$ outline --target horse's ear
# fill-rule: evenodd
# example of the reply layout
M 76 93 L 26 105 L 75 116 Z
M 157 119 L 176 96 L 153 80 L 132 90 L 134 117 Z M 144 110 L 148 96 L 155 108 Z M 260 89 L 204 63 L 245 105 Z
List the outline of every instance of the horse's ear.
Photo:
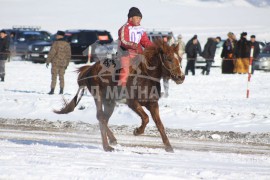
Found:
M 160 47 L 159 46 L 158 51 L 159 53 L 163 54 L 164 52 L 162 48 Z
M 174 47 L 174 51 L 177 52 L 179 51 L 179 42 L 177 45 L 173 45 Z

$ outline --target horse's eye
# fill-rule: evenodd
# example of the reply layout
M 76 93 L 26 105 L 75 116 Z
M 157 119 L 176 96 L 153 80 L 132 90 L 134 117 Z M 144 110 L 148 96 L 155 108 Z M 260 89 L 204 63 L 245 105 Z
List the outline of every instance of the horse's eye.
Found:
M 173 63 L 173 59 L 171 58 L 167 58 L 167 60 L 169 63 Z
M 165 62 L 166 61 L 170 63 L 173 63 L 173 58 L 172 58 L 169 56 L 164 54 L 163 57 Z

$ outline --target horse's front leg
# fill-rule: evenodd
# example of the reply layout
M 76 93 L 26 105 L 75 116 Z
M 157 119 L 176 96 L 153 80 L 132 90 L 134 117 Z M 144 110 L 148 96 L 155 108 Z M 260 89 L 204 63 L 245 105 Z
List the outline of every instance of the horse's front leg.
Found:
M 133 133 L 135 136 L 143 134 L 146 126 L 149 122 L 149 118 L 147 114 L 145 112 L 142 107 L 137 100 L 128 101 L 128 106 L 141 117 L 142 121 L 142 123 L 140 127 L 136 128 L 135 128 Z
M 160 118 L 159 111 L 159 106 L 157 102 L 153 102 L 148 105 L 150 106 L 147 106 L 147 108 L 150 112 L 155 123 L 161 135 L 162 140 L 165 146 L 165 150 L 168 152 L 174 152 L 172 147 L 166 134 L 165 129 L 162 122 Z
M 104 151 L 112 151 L 115 149 L 111 147 L 108 142 L 107 135 L 108 125 L 107 127 L 107 122 L 104 112 L 102 110 L 102 104 L 101 99 L 95 99 L 95 101 L 97 109 L 97 119 L 99 120 L 99 124 L 101 133 L 101 135 L 103 146 Z

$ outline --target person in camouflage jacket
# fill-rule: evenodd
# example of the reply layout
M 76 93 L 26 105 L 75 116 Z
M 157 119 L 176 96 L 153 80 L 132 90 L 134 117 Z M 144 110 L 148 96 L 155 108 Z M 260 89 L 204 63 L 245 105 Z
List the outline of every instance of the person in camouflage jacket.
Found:
M 58 94 L 63 94 L 64 84 L 64 77 L 65 71 L 67 67 L 69 64 L 71 57 L 71 51 L 70 44 L 64 40 L 65 32 L 61 31 L 58 31 L 56 37 L 57 40 L 53 43 L 47 58 L 46 63 L 46 67 L 48 68 L 50 62 L 52 65 L 51 72 L 52 76 L 51 85 L 51 91 L 47 94 L 54 94 L 54 92 L 56 84 L 57 79 L 57 75 L 59 75 L 60 85 L 60 93 Z

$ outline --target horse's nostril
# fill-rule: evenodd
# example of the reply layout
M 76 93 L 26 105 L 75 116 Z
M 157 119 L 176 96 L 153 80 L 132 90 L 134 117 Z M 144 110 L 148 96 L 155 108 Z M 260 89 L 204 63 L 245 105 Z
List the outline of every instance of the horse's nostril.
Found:
M 181 75 L 181 80 L 184 81 L 185 79 L 185 75 L 183 75 L 182 77 Z

